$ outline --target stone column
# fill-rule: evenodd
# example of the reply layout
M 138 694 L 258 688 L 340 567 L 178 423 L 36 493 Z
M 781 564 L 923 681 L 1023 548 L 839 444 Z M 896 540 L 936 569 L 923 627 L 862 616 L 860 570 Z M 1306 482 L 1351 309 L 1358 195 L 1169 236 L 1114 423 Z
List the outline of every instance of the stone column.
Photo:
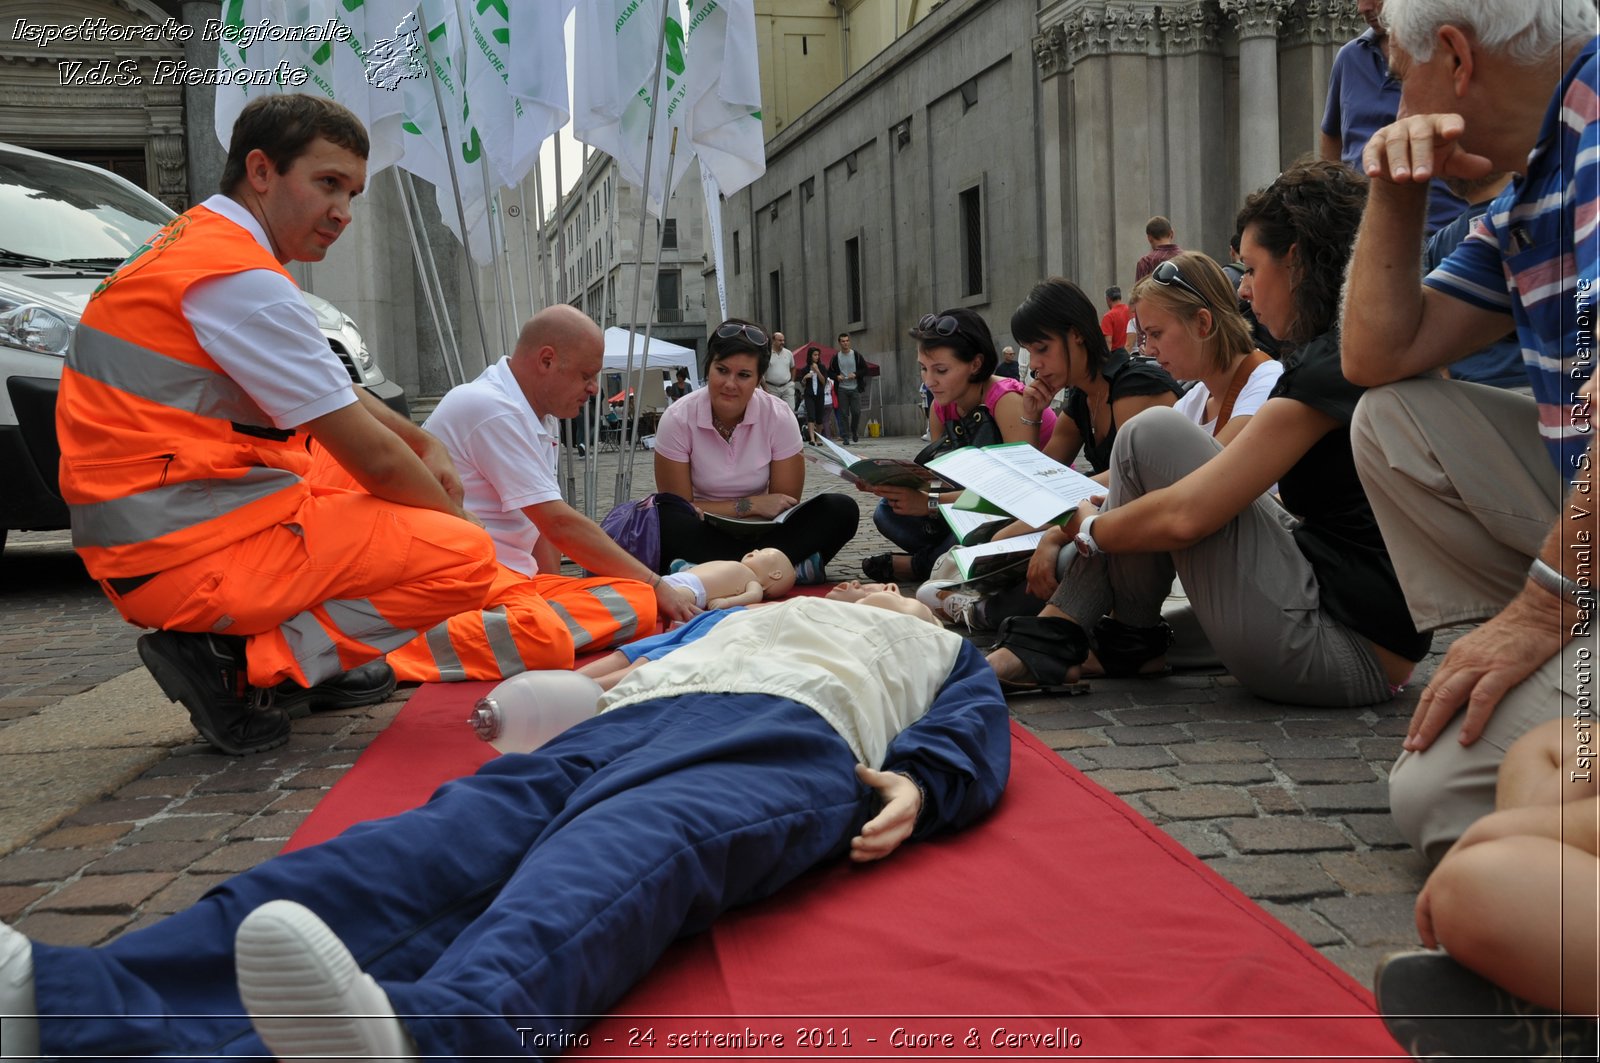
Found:
M 214 86 L 188 85 L 183 89 L 184 135 L 187 160 L 187 190 L 190 203 L 199 203 L 218 190 L 226 152 L 214 130 L 215 99 L 218 89 Z M 182 23 L 195 32 L 183 45 L 183 58 L 191 68 L 207 69 L 217 66 L 218 42 L 204 40 L 203 29 L 208 21 L 221 18 L 221 4 L 216 0 L 185 0 L 181 7 Z
M 1276 179 L 1281 167 L 1279 126 L 1277 32 L 1288 6 L 1285 0 L 1221 0 L 1221 9 L 1236 22 L 1239 38 L 1240 124 L 1240 196 Z
M 1166 188 L 1165 209 L 1153 210 L 1173 219 L 1180 246 L 1219 255 L 1225 246 L 1236 206 L 1230 140 L 1234 116 L 1223 104 L 1226 75 L 1219 42 L 1222 37 L 1219 14 L 1213 3 L 1168 3 L 1157 10 L 1162 59 Z M 1130 247 L 1140 251 L 1143 241 L 1135 238 Z
M 1352 0 L 1300 0 L 1287 14 L 1279 33 L 1279 53 L 1282 72 L 1279 88 L 1281 145 L 1285 158 L 1293 158 L 1319 148 L 1321 123 L 1326 102 L 1333 60 L 1342 45 L 1366 28 Z
M 1072 171 L 1071 96 L 1069 79 L 1064 76 L 1069 66 L 1066 34 L 1060 23 L 1046 28 L 1031 39 L 1041 83 L 1040 111 L 1042 220 L 1044 231 L 1044 274 L 1049 275 L 1067 275 L 1072 265 L 1067 246 L 1068 235 L 1073 225 L 1071 175 Z

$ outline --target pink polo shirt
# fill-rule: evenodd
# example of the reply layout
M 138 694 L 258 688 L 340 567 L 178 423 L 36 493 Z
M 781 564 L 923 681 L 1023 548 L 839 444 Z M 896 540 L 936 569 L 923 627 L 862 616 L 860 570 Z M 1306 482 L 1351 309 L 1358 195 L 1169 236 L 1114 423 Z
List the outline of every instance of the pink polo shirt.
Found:
M 725 441 L 712 425 L 709 388 L 702 387 L 670 405 L 659 420 L 654 450 L 670 460 L 689 464 L 694 497 L 709 500 L 726 500 L 767 492 L 772 462 L 792 457 L 801 452 L 802 442 L 796 417 L 776 398 L 757 388 L 752 394 L 743 420 L 736 426 L 730 441 Z

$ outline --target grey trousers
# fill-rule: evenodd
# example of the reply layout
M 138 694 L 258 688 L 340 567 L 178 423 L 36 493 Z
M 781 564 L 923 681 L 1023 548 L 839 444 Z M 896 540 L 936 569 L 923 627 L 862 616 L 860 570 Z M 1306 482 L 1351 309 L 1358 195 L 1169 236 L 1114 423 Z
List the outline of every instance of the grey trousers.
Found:
M 1563 484 L 1538 433 L 1538 410 L 1532 399 L 1510 391 L 1459 381 L 1423 377 L 1371 390 L 1362 397 L 1352 425 L 1352 441 L 1359 473 L 1381 527 L 1414 620 L 1420 631 L 1486 618 L 1497 614 L 1524 584 L 1528 569 L 1558 515 Z M 1423 753 L 1402 753 L 1390 773 L 1391 810 L 1404 837 L 1435 862 L 1472 822 L 1493 810 L 1497 771 L 1508 747 L 1530 729 L 1573 708 L 1574 697 L 1562 689 L 1563 678 L 1574 675 L 1582 645 L 1576 640 L 1501 700 L 1478 741 L 1467 747 L 1459 743 L 1459 714 Z
M 1327 707 L 1350 707 L 1384 702 L 1393 696 L 1380 664 L 1367 641 L 1323 611 L 1314 571 L 1292 538 L 1297 520 L 1265 494 L 1216 532 L 1190 547 L 1170 553 L 1104 554 L 1080 560 L 1070 578 L 1062 583 L 1051 603 L 1089 629 L 1107 613 L 1135 627 L 1156 625 L 1176 572 L 1188 594 L 1195 617 L 1223 666 L 1254 694 L 1275 701 Z M 1175 411 L 1160 407 L 1146 410 L 1120 428 L 1113 448 L 1107 509 L 1175 483 L 1221 451 L 1209 434 Z
M 859 439 L 860 433 L 861 403 L 861 393 L 859 389 L 851 389 L 836 385 L 835 394 L 838 401 L 838 413 L 841 435 L 852 441 Z

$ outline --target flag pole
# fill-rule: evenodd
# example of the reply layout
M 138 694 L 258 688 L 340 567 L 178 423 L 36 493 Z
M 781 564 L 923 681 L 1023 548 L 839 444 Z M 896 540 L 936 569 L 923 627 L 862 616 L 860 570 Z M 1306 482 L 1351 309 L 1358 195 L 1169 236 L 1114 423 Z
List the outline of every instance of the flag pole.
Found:
M 450 133 L 450 126 L 441 95 L 437 73 L 439 65 L 433 54 L 433 48 L 428 36 L 425 32 L 422 37 L 430 68 L 430 82 L 447 149 L 446 156 L 463 246 L 472 265 L 466 270 L 471 290 L 476 320 L 484 355 L 487 360 L 489 346 L 478 287 L 477 266 L 471 255 L 470 234 L 466 223 L 462 201 L 460 180 L 456 166 L 455 157 L 458 145 Z
M 639 365 L 637 397 L 642 400 L 645 386 L 645 376 L 648 366 L 648 353 L 657 307 L 653 296 L 652 301 L 652 312 L 647 318 L 643 354 Z M 674 127 L 669 145 L 664 183 L 663 220 L 671 200 L 670 193 L 678 135 L 678 129 Z M 631 494 L 632 477 L 636 448 L 630 446 L 624 483 L 625 496 Z M 642 401 L 635 400 L 632 411 L 632 439 L 638 440 L 638 428 L 642 411 Z M 663 248 L 659 233 L 653 266 L 653 275 L 659 277 Z
M 557 241 L 556 261 L 554 265 L 556 279 L 555 284 L 557 301 L 565 303 L 568 297 L 567 286 L 567 263 L 566 226 L 563 219 L 564 211 L 562 206 L 566 191 L 564 187 L 560 146 L 558 141 L 555 157 L 555 178 L 557 187 L 555 220 Z
M 614 186 L 608 196 L 607 219 L 604 237 L 606 258 L 602 281 L 602 294 L 599 324 L 604 334 L 607 317 L 616 312 L 612 303 L 615 287 L 612 274 L 616 267 L 617 250 L 615 236 L 618 208 L 618 199 Z M 594 451 L 592 451 L 585 472 L 585 512 L 591 519 L 595 517 L 598 486 L 598 470 Z M 599 402 L 586 405 L 585 412 L 590 442 L 597 442 L 599 427 Z M 605 182 L 613 185 L 612 176 L 609 172 Z M 614 159 L 607 169 L 617 171 Z M 605 374 L 602 368 L 602 382 Z M 615 174 L 620 178 L 620 170 Z
M 639 300 L 643 281 L 644 247 L 648 214 L 650 177 L 666 44 L 666 30 L 673 0 L 662 0 L 661 32 L 653 75 L 649 125 L 647 129 L 646 146 L 639 217 L 639 235 L 636 247 L 638 256 L 632 311 L 630 318 L 628 351 L 623 378 L 624 412 L 628 412 L 628 380 L 632 377 L 635 331 L 639 308 Z M 625 479 L 624 463 L 619 460 L 614 489 L 614 505 L 620 504 L 627 498 L 628 484 Z M 655 300 L 652 295 L 651 304 L 653 319 Z M 664 193 L 663 208 L 665 212 L 666 197 Z M 631 475 L 631 460 L 627 467 Z M 647 349 L 643 355 L 647 360 Z
M 499 249 L 492 259 L 490 267 L 494 274 L 497 307 L 495 316 L 499 325 L 501 343 L 500 353 L 509 353 L 510 347 L 507 313 L 509 309 L 511 321 L 516 319 L 516 304 L 515 293 L 511 290 L 509 262 L 501 263 L 502 254 L 509 260 L 509 254 L 500 207 L 500 194 L 498 190 L 490 192 L 488 188 L 487 166 L 482 167 L 487 202 L 491 210 L 490 218 L 491 248 L 495 243 L 495 232 L 499 232 Z M 485 351 L 485 367 L 496 360 Z
M 431 243 L 421 216 L 420 200 L 417 196 L 412 175 L 396 167 L 396 178 L 400 186 L 407 224 L 424 288 L 424 292 L 434 317 L 436 328 L 440 328 L 441 317 L 440 352 L 451 385 L 464 381 L 465 376 L 460 354 Z M 455 360 L 454 371 L 451 365 L 452 354 Z M 437 310 L 435 310 L 435 293 L 437 293 Z M 416 212 L 415 222 L 412 213 L 414 208 Z
M 534 167 L 537 228 L 540 269 L 543 292 L 543 305 L 547 307 L 554 304 L 554 292 L 551 274 L 552 263 L 548 247 L 542 175 L 542 159 L 538 159 Z M 556 149 L 559 153 L 559 139 Z

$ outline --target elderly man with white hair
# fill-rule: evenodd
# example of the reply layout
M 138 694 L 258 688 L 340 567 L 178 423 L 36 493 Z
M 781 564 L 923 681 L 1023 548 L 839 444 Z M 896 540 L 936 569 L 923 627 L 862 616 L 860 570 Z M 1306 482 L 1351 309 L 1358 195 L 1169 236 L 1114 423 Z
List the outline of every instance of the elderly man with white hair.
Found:
M 1597 535 L 1590 414 L 1600 202 L 1600 105 L 1594 4 L 1567 0 L 1386 0 L 1391 70 L 1402 82 L 1401 117 L 1372 136 L 1361 159 L 1372 189 L 1348 275 L 1343 320 L 1343 369 L 1350 381 L 1373 388 L 1362 400 L 1351 431 L 1358 466 L 1419 630 L 1485 620 L 1452 646 L 1421 697 L 1390 781 L 1392 810 L 1403 834 L 1430 858 L 1437 861 L 1472 822 L 1494 809 L 1496 779 L 1506 750 L 1520 735 L 1557 716 L 1569 716 L 1579 735 L 1592 734 L 1593 710 L 1579 685 L 1594 655 L 1592 552 Z M 1458 248 L 1418 284 L 1429 180 L 1435 177 L 1473 179 L 1496 170 L 1517 175 Z M 1433 376 L 1436 370 L 1514 330 L 1523 353 L 1534 397 Z M 1501 793 L 1519 786 L 1515 777 L 1500 779 Z

